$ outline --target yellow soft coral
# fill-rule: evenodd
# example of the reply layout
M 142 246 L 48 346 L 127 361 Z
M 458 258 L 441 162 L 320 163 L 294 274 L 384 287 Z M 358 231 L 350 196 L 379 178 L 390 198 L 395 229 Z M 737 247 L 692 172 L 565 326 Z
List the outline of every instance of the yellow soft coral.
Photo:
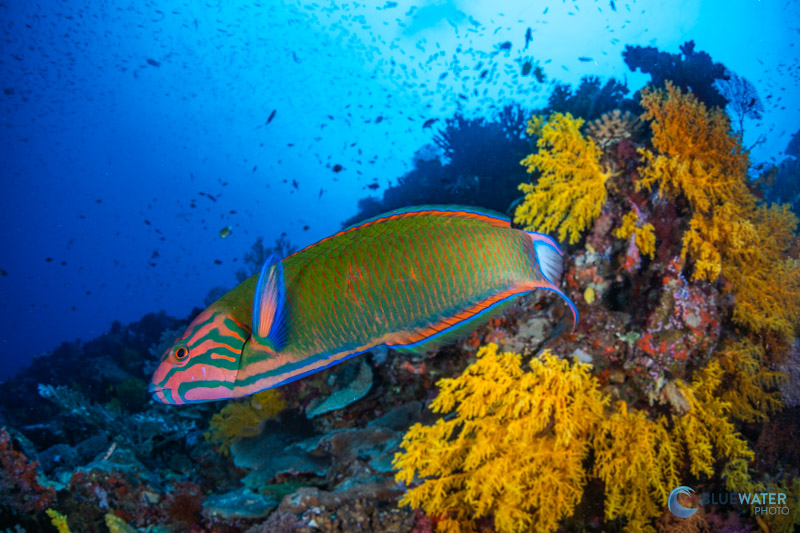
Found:
M 541 174 L 536 184 L 522 184 L 518 187 L 525 193 L 524 201 L 517 207 L 513 220 L 531 230 L 548 233 L 558 229 L 558 239 L 564 241 L 568 235 L 570 244 L 575 244 L 601 213 L 607 197 L 606 182 L 611 175 L 600 163 L 602 152 L 591 139 L 583 136 L 579 130 L 584 121 L 579 118 L 574 118 L 569 114 L 554 113 L 547 118 L 535 115 L 528 123 L 527 134 L 538 136 L 537 145 L 538 151 L 521 161 L 529 173 L 539 170 Z
M 286 404 L 277 390 L 270 389 L 254 395 L 242 401 L 231 402 L 218 413 L 212 416 L 210 423 L 209 430 L 205 435 L 208 440 L 217 445 L 220 452 L 225 456 L 229 453 L 230 445 L 238 439 L 243 437 L 254 436 L 259 433 L 261 421 L 272 418 L 286 408 Z
M 594 466 L 590 473 L 605 484 L 605 512 L 607 519 L 626 518 L 628 530 L 652 531 L 652 520 L 663 512 L 670 491 L 683 482 L 679 477 L 685 466 L 695 477 L 721 474 L 729 491 L 757 492 L 764 488 L 751 480 L 747 467 L 754 454 L 732 423 L 737 415 L 745 417 L 775 407 L 771 393 L 752 389 L 744 399 L 725 395 L 726 367 L 714 360 L 698 373 L 691 385 L 675 382 L 681 410 L 654 418 L 640 410 L 630 410 L 623 401 L 609 417 L 603 412 L 610 399 L 601 393 L 589 365 L 568 363 L 545 351 L 541 358 L 530 361 L 531 372 L 522 371 L 519 354 L 498 354 L 495 344 L 480 349 L 477 360 L 460 377 L 439 381 L 440 393 L 430 406 L 436 412 L 453 413 L 429 427 L 414 424 L 400 446 L 405 450 L 395 456 L 396 480 L 407 484 L 422 483 L 408 490 L 401 501 L 438 518 L 439 531 L 474 531 L 476 519 L 492 517 L 497 531 L 553 531 L 561 520 L 570 515 L 581 498 L 588 475 L 584 469 L 590 445 L 594 451 Z M 724 364 L 754 366 L 746 354 Z M 736 402 L 760 400 L 768 403 L 752 406 L 750 412 Z M 770 379 L 764 375 L 765 383 L 754 378 L 752 387 L 770 386 Z
M 661 415 L 656 421 L 649 418 L 641 411 L 628 411 L 624 402 L 620 402 L 617 412 L 601 423 L 593 442 L 595 453 L 595 474 L 605 482 L 605 513 L 608 520 L 621 516 L 628 518 L 628 529 L 635 531 L 653 531 L 650 521 L 662 513 L 670 491 L 683 482 L 677 475 L 686 463 L 694 476 L 714 476 L 716 463 L 722 462 L 723 468 L 721 473 L 729 491 L 757 491 L 763 487 L 750 479 L 747 463 L 755 456 L 742 435 L 736 431 L 732 421 L 737 408 L 719 392 L 724 373 L 719 363 L 712 361 L 697 376 L 690 386 L 677 381 L 677 387 L 689 409 L 684 413 L 673 413 L 669 419 Z
M 126 521 L 112 513 L 106 513 L 104 517 L 106 525 L 109 529 L 109 533 L 136 533 L 137 529 L 129 525 Z
M 714 464 L 721 459 L 726 462 L 722 472 L 727 490 L 752 492 L 760 488 L 750 478 L 746 465 L 754 456 L 745 439 L 736 431 L 731 419 L 732 403 L 720 397 L 719 390 L 724 372 L 720 364 L 713 359 L 695 378 L 691 386 L 678 382 L 678 388 L 690 406 L 689 412 L 681 416 L 673 416 L 674 434 L 676 439 L 680 439 L 685 447 L 690 470 L 693 475 L 698 476 L 702 473 L 710 477 L 714 475 Z
M 656 240 L 654 231 L 655 229 L 653 225 L 649 223 L 641 225 L 636 225 L 639 220 L 638 214 L 634 211 L 632 211 L 623 216 L 622 226 L 618 228 L 614 231 L 614 235 L 618 238 L 628 240 L 632 234 L 635 234 L 635 244 L 642 254 L 647 255 L 652 259 L 654 257 Z
M 593 442 L 595 453 L 595 473 L 605 484 L 605 516 L 610 520 L 622 516 L 628 519 L 628 529 L 632 531 L 652 531 L 649 520 L 661 514 L 670 491 L 680 485 L 677 473 L 681 465 L 682 449 L 669 433 L 664 416 L 655 421 L 646 417 L 642 411 L 628 411 L 625 402 L 619 402 L 617 412 L 603 422 Z
M 728 386 L 720 396 L 722 400 L 728 403 L 731 417 L 748 422 L 760 422 L 767 421 L 770 414 L 779 411 L 784 407 L 778 386 L 788 378 L 785 374 L 769 370 L 764 366 L 765 349 L 746 337 L 735 342 L 728 342 L 722 350 L 719 361 L 727 377 Z
M 58 533 L 71 533 L 69 527 L 67 523 L 67 517 L 61 513 L 53 509 L 49 508 L 45 512 L 50 519 L 53 526 L 57 529 Z
M 785 342 L 790 342 L 796 334 L 800 316 L 800 270 L 797 260 L 787 257 L 787 253 L 795 242 L 795 232 L 799 221 L 787 205 L 774 205 L 768 208 L 762 205 L 752 213 L 750 222 L 752 231 L 743 235 L 742 242 L 727 253 L 723 261 L 725 276 L 734 284 L 736 299 L 733 320 L 757 333 L 773 332 Z
M 444 516 L 437 524 L 439 531 L 472 530 L 474 519 L 492 516 L 497 531 L 554 531 L 561 519 L 570 515 L 580 500 L 586 478 L 583 464 L 588 453 L 589 437 L 601 419 L 607 399 L 599 392 L 598 383 L 589 372 L 589 365 L 564 361 L 545 351 L 541 358 L 531 360 L 531 372 L 523 372 L 519 354 L 497 352 L 497 346 L 492 344 L 478 351 L 478 360 L 458 378 L 441 380 L 438 384 L 441 391 L 430 407 L 436 412 L 455 414 L 447 420 L 440 419 L 432 426 L 414 425 L 405 436 L 401 446 L 405 451 L 396 455 L 394 465 L 399 469 L 396 479 L 411 485 L 417 475 L 424 480 L 419 486 L 409 489 L 400 503 L 423 508 L 429 516 Z

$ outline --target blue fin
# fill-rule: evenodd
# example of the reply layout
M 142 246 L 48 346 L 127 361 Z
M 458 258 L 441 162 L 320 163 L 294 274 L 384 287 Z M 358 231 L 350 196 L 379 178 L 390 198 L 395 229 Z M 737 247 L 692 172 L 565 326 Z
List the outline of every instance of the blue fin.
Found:
M 282 261 L 273 253 L 265 263 L 259 276 L 254 297 L 252 324 L 252 337 L 261 344 L 276 352 L 281 350 L 285 345 L 289 330 L 286 326 L 286 291 Z
M 544 234 L 534 232 L 526 231 L 533 244 L 535 260 L 538 267 L 546 283 L 542 288 L 552 291 L 562 297 L 569 307 L 573 315 L 573 329 L 576 327 L 579 320 L 579 313 L 577 308 L 571 300 L 559 287 L 563 273 L 563 253 L 554 240 L 550 237 Z

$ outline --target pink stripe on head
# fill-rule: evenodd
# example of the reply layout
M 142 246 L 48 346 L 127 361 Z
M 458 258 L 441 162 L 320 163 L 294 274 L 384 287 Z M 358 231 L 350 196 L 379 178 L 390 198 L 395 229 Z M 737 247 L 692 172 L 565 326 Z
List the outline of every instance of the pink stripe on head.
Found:
M 219 386 L 217 387 L 198 387 L 189 389 L 185 394 L 185 400 L 189 402 L 206 401 L 229 399 L 232 397 L 232 393 L 230 389 L 226 387 Z

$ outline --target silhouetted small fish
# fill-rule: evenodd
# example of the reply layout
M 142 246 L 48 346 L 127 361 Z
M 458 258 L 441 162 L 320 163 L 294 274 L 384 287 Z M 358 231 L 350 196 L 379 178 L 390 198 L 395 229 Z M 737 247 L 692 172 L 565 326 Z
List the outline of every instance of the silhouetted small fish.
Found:
M 292 182 L 293 187 L 298 190 L 299 186 L 298 182 L 294 179 L 293 178 Z
M 433 118 L 425 121 L 423 125 L 423 129 L 425 129 L 430 127 L 439 119 L 435 118 Z
M 532 37 L 532 31 L 531 27 L 528 27 L 525 34 L 525 45 L 524 49 L 527 49 L 529 45 L 533 38 Z
M 526 76 L 531 72 L 532 68 L 532 63 L 528 60 L 523 63 L 521 73 L 522 76 Z
M 220 238 L 224 239 L 230 235 L 232 231 L 232 227 L 231 226 L 227 226 L 221 229 L 220 228 L 219 234 Z
M 610 6 L 612 10 L 616 12 L 616 6 L 614 0 L 610 0 Z
M 507 41 L 500 44 L 499 47 L 500 50 L 510 50 L 512 45 L 513 44 L 509 41 Z
M 482 79 L 486 77 L 488 74 L 488 70 L 483 70 L 480 75 L 479 77 Z
M 160 67 L 160 65 L 161 63 L 153 59 L 149 58 L 147 58 L 146 61 L 149 65 L 156 67 Z
M 379 184 L 376 182 L 367 185 L 367 189 L 368 188 L 372 190 L 377 190 L 375 189 L 379 188 Z
M 222 264 L 222 261 L 218 259 L 215 259 L 214 262 L 215 264 L 220 265 Z
M 265 124 L 266 125 L 267 125 L 274 119 L 277 110 L 273 110 L 269 116 Z
M 382 122 L 383 118 L 384 117 L 380 116 L 376 118 L 375 122 L 376 124 Z
M 307 231 L 311 228 L 307 225 L 304 225 L 302 229 L 303 231 Z
M 211 200 L 211 201 L 216 202 L 217 200 L 214 196 L 208 193 L 202 192 L 197 193 L 202 196 L 204 196 Z
M 337 173 L 342 171 L 343 169 L 342 165 L 340 164 L 335 164 L 332 168 L 333 172 Z
M 593 59 L 592 57 L 580 56 L 582 57 L 578 57 L 578 60 L 582 62 L 589 62 L 593 61 Z
M 0 276 L 4 276 L 3 277 L 8 275 L 6 271 L 4 269 L 0 269 Z

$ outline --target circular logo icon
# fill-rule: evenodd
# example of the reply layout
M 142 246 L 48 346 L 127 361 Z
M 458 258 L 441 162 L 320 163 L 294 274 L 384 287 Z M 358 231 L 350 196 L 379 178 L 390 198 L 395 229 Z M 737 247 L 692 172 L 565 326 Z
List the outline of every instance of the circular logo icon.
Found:
M 668 507 L 674 516 L 681 518 L 687 518 L 692 516 L 697 510 L 697 508 L 687 508 L 680 504 L 677 499 L 678 495 L 682 495 L 689 496 L 695 492 L 693 489 L 685 486 L 679 486 L 671 491 L 668 500 Z

